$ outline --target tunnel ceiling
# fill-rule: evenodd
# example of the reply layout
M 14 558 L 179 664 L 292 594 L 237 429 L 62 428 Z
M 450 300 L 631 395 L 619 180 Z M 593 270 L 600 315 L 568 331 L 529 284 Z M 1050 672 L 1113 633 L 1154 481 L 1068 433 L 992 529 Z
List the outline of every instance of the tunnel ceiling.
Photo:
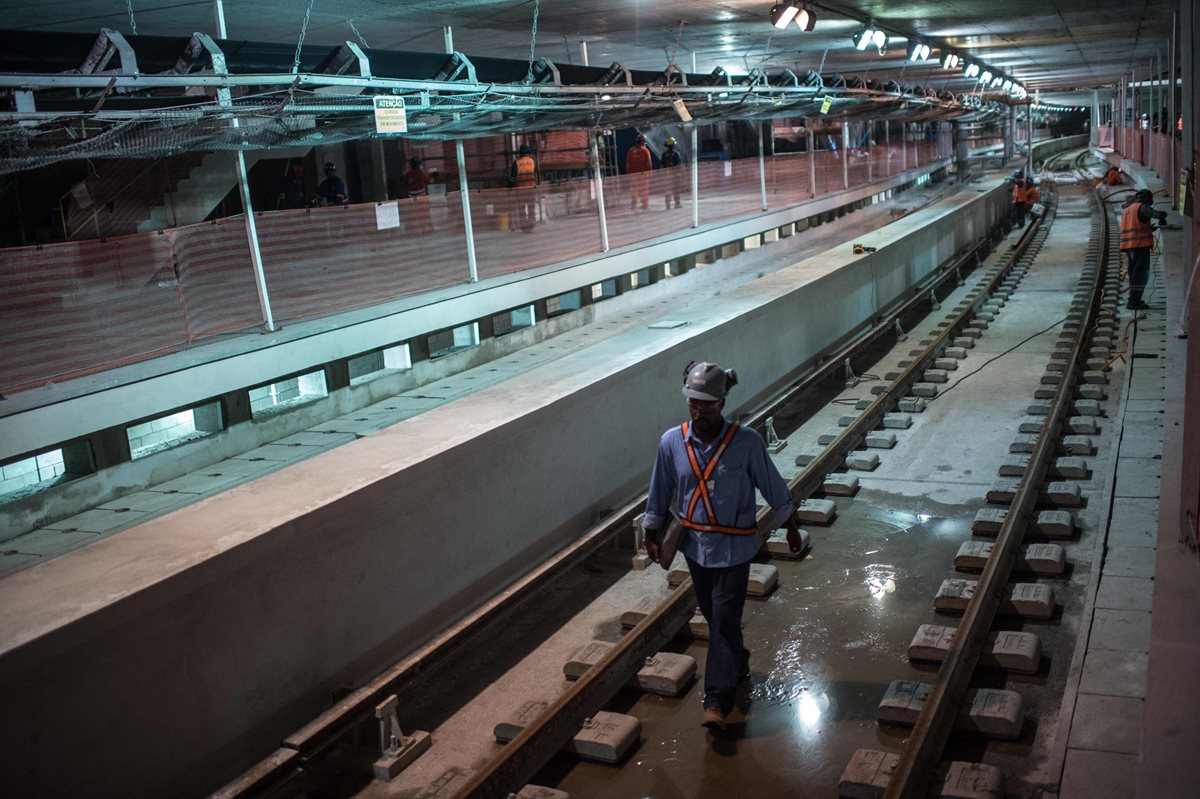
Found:
M 586 42 L 592 65 L 620 61 L 632 69 L 661 70 L 671 59 L 689 71 L 694 52 L 698 71 L 708 72 L 719 65 L 732 73 L 787 68 L 801 75 L 811 70 L 844 73 L 962 93 L 973 83 L 928 63 L 910 67 L 906 61 L 907 35 L 954 48 L 1043 92 L 1110 85 L 1132 71 L 1147 77 L 1156 54 L 1166 61 L 1175 2 L 1107 0 L 916 0 L 910 3 L 857 0 L 841 3 L 814 3 L 816 30 L 806 33 L 794 26 L 779 32 L 768 21 L 772 0 L 538 0 L 536 55 L 563 64 L 580 64 L 580 42 Z M 442 51 L 442 26 L 452 26 L 456 50 L 480 56 L 527 58 L 536 0 L 314 0 L 305 41 L 328 44 L 364 40 L 377 49 Z M 132 33 L 127 3 L 120 0 L 5 0 L 5 29 L 94 32 L 105 26 Z M 308 6 L 304 0 L 224 0 L 229 38 L 295 44 Z M 177 3 L 130 0 L 137 34 L 165 36 L 215 33 L 211 0 Z M 889 34 L 887 55 L 854 50 L 850 36 L 872 18 Z

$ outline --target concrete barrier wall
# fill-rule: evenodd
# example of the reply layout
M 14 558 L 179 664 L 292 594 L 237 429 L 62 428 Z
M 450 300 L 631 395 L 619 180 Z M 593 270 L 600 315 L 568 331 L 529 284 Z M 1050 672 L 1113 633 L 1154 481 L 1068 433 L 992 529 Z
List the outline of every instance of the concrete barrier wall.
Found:
M 730 405 L 746 406 L 779 386 L 816 352 L 868 323 L 877 309 L 979 238 L 1007 211 L 1007 192 L 1001 187 L 966 192 L 863 238 L 879 252 L 855 257 L 847 247 L 804 261 L 671 316 L 689 324 L 670 330 L 639 328 L 355 442 L 0 581 L 0 682 L 5 698 L 0 737 L 7 765 L 0 773 L 0 796 L 196 796 L 217 787 L 328 706 L 334 689 L 361 681 L 480 603 L 575 537 L 604 508 L 643 488 L 661 432 L 685 417 L 679 388 L 685 363 L 699 357 L 737 367 L 741 380 Z
M 1039 166 L 1043 161 L 1051 156 L 1074 149 L 1088 147 L 1089 137 L 1087 133 L 1078 135 L 1058 138 L 1033 143 L 1033 156 L 1035 164 Z

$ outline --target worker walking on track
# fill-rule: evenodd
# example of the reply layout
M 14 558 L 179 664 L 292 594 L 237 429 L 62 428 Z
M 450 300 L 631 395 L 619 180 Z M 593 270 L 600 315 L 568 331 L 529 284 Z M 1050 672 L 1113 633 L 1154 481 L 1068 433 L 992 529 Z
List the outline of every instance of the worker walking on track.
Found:
M 1120 250 L 1127 255 L 1130 290 L 1126 308 L 1141 310 L 1149 307 L 1142 299 L 1149 274 L 1150 264 L 1150 253 L 1155 243 L 1152 222 L 1155 218 L 1165 223 L 1167 213 L 1153 209 L 1153 193 L 1143 188 L 1137 192 L 1132 202 L 1123 209 L 1121 220 Z
M 629 176 L 631 189 L 631 208 L 636 208 L 640 200 L 642 209 L 648 209 L 650 189 L 650 174 L 653 168 L 651 153 L 645 144 L 645 136 L 639 133 L 633 146 L 628 149 L 626 156 L 626 172 Z
M 511 167 L 509 181 L 509 186 L 515 193 L 515 209 L 514 220 L 517 228 L 525 232 L 531 232 L 536 222 L 536 206 L 537 202 L 536 187 L 536 163 L 527 144 L 522 143 L 519 147 L 518 154 Z
M 704 726 L 716 731 L 745 721 L 744 711 L 734 706 L 738 683 L 749 676 L 749 651 L 744 647 L 741 625 L 751 561 L 761 547 L 756 528 L 756 489 L 772 508 L 775 526 L 786 526 L 789 548 L 798 555 L 803 545 L 788 487 L 770 458 L 759 433 L 722 418 L 726 394 L 737 382 L 736 373 L 707 362 L 692 362 L 685 371 L 683 393 L 687 400 L 689 421 L 668 430 L 661 437 L 642 524 L 646 534 L 648 556 L 659 563 L 663 538 L 674 516 L 685 529 L 679 548 L 686 558 L 698 604 L 711 629 L 704 678 Z
M 661 166 L 665 174 L 664 194 L 665 206 L 669 211 L 673 199 L 675 209 L 681 208 L 680 198 L 681 190 L 684 176 L 682 169 L 675 169 L 683 164 L 683 158 L 676 149 L 676 140 L 672 137 L 668 137 L 665 142 L 665 149 L 660 158 Z

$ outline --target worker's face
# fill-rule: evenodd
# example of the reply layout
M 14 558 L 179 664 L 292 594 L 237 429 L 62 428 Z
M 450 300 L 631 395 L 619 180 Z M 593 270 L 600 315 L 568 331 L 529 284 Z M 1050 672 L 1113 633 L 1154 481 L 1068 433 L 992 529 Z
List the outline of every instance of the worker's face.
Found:
M 712 425 L 720 420 L 725 400 L 707 401 L 689 397 L 687 401 L 690 419 L 694 422 L 699 422 L 706 426 Z

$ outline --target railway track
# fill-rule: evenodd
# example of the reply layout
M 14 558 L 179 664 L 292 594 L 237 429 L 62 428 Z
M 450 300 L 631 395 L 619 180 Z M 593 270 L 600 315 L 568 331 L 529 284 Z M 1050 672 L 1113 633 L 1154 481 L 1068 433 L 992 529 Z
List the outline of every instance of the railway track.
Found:
M 944 663 L 927 695 L 904 754 L 895 760 L 879 756 L 874 780 L 886 774 L 888 796 L 924 796 L 940 767 L 940 758 L 1001 599 L 1001 590 L 1017 562 L 1021 537 L 1041 496 L 1040 486 L 1055 448 L 1062 417 L 1072 401 L 1067 391 L 1081 373 L 1075 360 L 1094 315 L 1089 302 L 1079 313 L 1069 357 L 1056 358 L 1058 385 L 997 537 L 958 629 L 945 655 Z M 374 723 L 377 708 L 444 664 L 484 631 L 529 606 L 556 575 L 584 563 L 629 529 L 644 503 L 644 496 L 634 499 L 587 532 L 577 542 L 417 652 L 343 698 L 328 711 L 285 740 L 281 748 L 215 795 L 223 797 L 285 795 L 287 784 Z M 1014 246 L 979 274 L 951 314 L 911 351 L 904 364 L 858 403 L 840 431 L 819 449 L 800 454 L 801 467 L 788 481 L 793 497 L 803 502 L 822 492 L 834 493 L 840 489 L 830 476 L 844 471 L 847 459 L 880 446 L 867 438 L 889 430 L 889 415 L 917 412 L 936 395 L 946 367 L 972 345 L 1018 282 L 1054 220 L 1052 212 L 1025 230 Z M 601 656 L 552 703 L 547 703 L 492 759 L 436 796 L 506 796 L 526 785 L 559 750 L 632 679 L 646 661 L 689 624 L 695 605 L 689 580 L 683 579 L 664 601 L 640 614 L 642 619 Z M 931 312 L 961 283 L 964 274 L 981 267 L 993 244 L 990 235 L 942 266 L 904 301 L 884 310 L 854 341 L 828 355 L 803 378 L 745 421 L 761 430 L 771 416 L 787 415 L 785 409 L 847 370 L 851 361 L 891 343 L 916 316 Z M 819 519 L 828 509 L 824 501 L 805 502 L 810 519 Z M 1090 297 L 1097 295 L 1102 270 L 1094 268 L 1088 273 Z M 759 532 L 765 544 L 771 532 L 766 512 L 759 515 Z M 1097 247 L 1096 261 L 1103 264 L 1103 252 Z

